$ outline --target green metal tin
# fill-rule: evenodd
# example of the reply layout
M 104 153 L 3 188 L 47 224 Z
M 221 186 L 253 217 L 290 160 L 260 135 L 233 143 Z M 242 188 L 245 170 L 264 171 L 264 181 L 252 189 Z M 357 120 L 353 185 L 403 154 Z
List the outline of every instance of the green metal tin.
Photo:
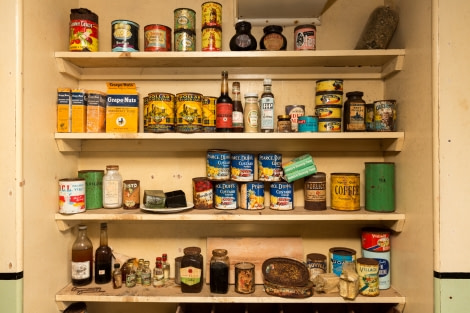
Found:
M 395 163 L 391 162 L 365 162 L 365 208 L 367 211 L 382 212 L 395 212 Z
M 78 172 L 78 177 L 85 179 L 85 183 L 86 189 L 85 188 L 86 206 L 86 210 L 102 208 L 103 207 L 102 190 L 102 182 L 104 174 L 104 170 L 82 170 Z

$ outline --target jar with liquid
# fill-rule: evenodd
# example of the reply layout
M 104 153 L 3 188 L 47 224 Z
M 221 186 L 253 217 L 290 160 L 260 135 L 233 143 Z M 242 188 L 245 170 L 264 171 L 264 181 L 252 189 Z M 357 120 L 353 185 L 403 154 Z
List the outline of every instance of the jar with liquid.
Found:
M 123 182 L 122 177 L 119 172 L 119 165 L 107 165 L 106 168 L 106 173 L 103 177 L 103 208 L 120 208 L 122 205 L 122 198 Z
M 210 289 L 212 293 L 224 294 L 228 292 L 229 266 L 229 258 L 227 255 L 227 250 L 223 249 L 214 249 L 212 252 L 212 257 L 210 261 Z
M 245 100 L 244 117 L 244 132 L 253 133 L 258 132 L 259 122 L 259 116 L 258 93 L 246 93 L 244 96 Z
M 201 292 L 203 285 L 203 257 L 201 254 L 201 249 L 198 247 L 188 247 L 184 249 L 184 255 L 181 261 L 180 275 L 181 287 L 181 291 L 184 293 L 197 293 Z

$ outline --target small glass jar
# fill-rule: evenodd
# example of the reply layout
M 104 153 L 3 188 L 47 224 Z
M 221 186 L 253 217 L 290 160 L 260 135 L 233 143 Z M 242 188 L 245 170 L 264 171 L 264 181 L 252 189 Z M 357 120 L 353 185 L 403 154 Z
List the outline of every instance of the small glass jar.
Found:
M 188 247 L 184 249 L 184 255 L 181 261 L 180 275 L 181 287 L 181 291 L 184 293 L 197 293 L 201 292 L 203 285 L 203 257 L 201 254 L 201 249 L 198 247 Z
M 280 132 L 291 132 L 292 130 L 292 125 L 290 117 L 290 115 L 278 115 L 277 126 L 277 131 Z
M 251 33 L 251 23 L 245 21 L 241 21 L 235 24 L 236 34 L 230 39 L 230 47 L 231 51 L 245 51 L 256 50 L 257 46 L 257 41 L 255 37 Z
M 229 268 L 229 258 L 227 255 L 227 250 L 223 249 L 214 249 L 212 252 L 212 256 L 210 262 L 210 290 L 212 293 L 225 294 L 228 292 Z
M 366 112 L 365 108 L 366 104 L 364 100 L 362 99 L 363 93 L 362 91 L 355 91 L 346 93 L 347 99 L 344 104 L 343 125 L 343 131 L 347 132 L 366 131 L 366 126 L 365 122 L 366 116 L 365 117 Z
M 113 287 L 114 289 L 118 289 L 122 287 L 122 274 L 119 263 L 115 263 L 114 265 L 113 278 Z
M 119 172 L 119 165 L 107 165 L 106 168 L 106 173 L 103 177 L 103 208 L 120 208 L 122 205 L 122 196 L 123 182 L 122 177 Z
M 275 51 L 282 50 L 286 50 L 287 42 L 286 37 L 282 33 L 283 27 L 276 25 L 268 25 L 263 30 L 264 34 L 260 42 L 260 50 L 271 50 Z

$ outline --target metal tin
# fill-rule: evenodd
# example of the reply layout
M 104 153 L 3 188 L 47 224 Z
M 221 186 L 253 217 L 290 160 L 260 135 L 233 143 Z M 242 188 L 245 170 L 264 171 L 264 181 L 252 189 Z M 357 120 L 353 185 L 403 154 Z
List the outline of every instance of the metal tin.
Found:
M 189 133 L 202 131 L 202 94 L 196 93 L 185 93 L 176 93 L 176 131 L 179 132 Z
M 215 185 L 214 206 L 216 209 L 229 210 L 237 209 L 238 207 L 237 201 L 238 197 L 237 182 L 232 182 L 226 181 L 228 182 L 216 182 Z
M 174 51 L 195 51 L 196 36 L 193 30 L 182 29 L 174 32 Z
M 389 289 L 391 285 L 391 276 L 390 269 L 391 271 L 390 260 L 391 251 L 382 252 L 378 252 L 362 249 L 362 256 L 366 258 L 371 258 L 376 259 L 379 263 L 379 289 L 382 290 Z
M 322 91 L 320 92 L 316 92 L 315 101 L 315 105 L 317 106 L 330 105 L 342 105 L 343 103 L 343 91 Z
M 123 183 L 123 208 L 126 209 L 136 209 L 140 208 L 140 181 L 138 180 L 124 180 Z
M 383 252 L 390 251 L 391 247 L 390 242 L 390 231 L 385 229 L 377 228 L 367 227 L 362 229 L 361 236 L 362 248 L 366 250 L 378 252 Z
M 241 182 L 249 181 L 253 181 L 254 177 L 254 155 L 249 153 L 231 153 L 231 180 L 236 181 L 243 181 Z
M 340 276 L 342 272 L 343 264 L 346 263 L 356 263 L 356 251 L 353 249 L 342 247 L 334 247 L 329 249 L 329 272 Z
M 204 132 L 215 132 L 216 130 L 216 105 L 217 97 L 208 96 L 204 96 L 202 102 L 203 115 L 203 119 L 202 123 Z
M 341 132 L 342 127 L 341 118 L 337 119 L 319 119 L 319 123 L 318 130 L 320 132 Z
M 382 212 L 395 212 L 395 163 L 391 162 L 365 162 L 365 208 L 367 211 Z
M 281 133 L 282 132 L 291 132 L 292 130 L 292 126 L 291 119 L 290 115 L 286 114 L 282 114 L 284 115 L 278 115 L 277 122 L 277 131 Z
M 194 208 L 197 209 L 213 209 L 213 184 L 208 178 L 204 177 L 197 177 L 192 179 L 193 198 Z
M 304 25 L 300 25 L 294 28 L 294 50 L 316 50 L 316 29 L 315 25 L 311 24 Z
M 323 172 L 317 172 L 317 173 L 304 178 L 304 208 L 308 210 L 326 210 L 326 174 Z
M 222 6 L 220 3 L 216 2 L 208 1 L 210 2 L 205 2 L 201 5 L 202 13 L 202 28 L 207 27 L 216 27 L 221 28 L 222 26 Z
M 72 214 L 81 213 L 86 210 L 86 200 L 85 196 L 86 188 L 86 183 L 84 178 L 68 178 L 64 179 L 60 179 L 58 185 L 59 183 L 59 213 L 66 214 Z
M 255 266 L 253 263 L 245 262 L 235 263 L 235 290 L 237 293 L 248 294 L 255 292 Z
M 71 9 L 70 19 L 69 26 L 69 51 L 86 51 L 95 52 L 99 51 L 99 40 L 98 42 L 99 33 L 98 16 L 90 10 L 83 8 L 77 9 Z
M 174 26 L 175 32 L 176 32 L 180 30 L 190 30 L 194 32 L 195 28 L 196 17 L 196 13 L 194 10 L 187 8 L 178 8 L 174 10 Z
M 323 119 L 341 119 L 342 117 L 342 105 L 325 105 L 323 106 L 316 106 L 315 111 L 316 114 L 320 120 Z
M 287 115 L 290 115 L 291 119 L 291 121 L 292 131 L 297 132 L 298 130 L 298 117 L 306 115 L 305 114 L 305 106 L 303 105 L 289 105 L 285 107 L 285 111 Z
M 374 118 L 374 104 L 372 103 L 366 103 L 365 108 L 366 111 L 365 116 L 366 131 L 375 131 Z
M 312 253 L 307 255 L 306 261 L 307 267 L 309 270 L 310 276 L 309 280 L 313 282 L 314 278 L 320 274 L 323 274 L 327 272 L 327 259 L 325 255 L 318 253 Z
M 259 153 L 258 156 L 258 180 L 263 181 L 280 181 L 283 173 L 282 168 L 282 154 L 278 153 Z
M 265 205 L 264 204 L 265 191 L 264 189 L 265 187 L 263 182 L 248 182 L 240 184 L 240 208 L 248 210 L 259 210 L 264 209 Z
M 139 40 L 138 36 L 139 32 L 139 24 L 132 21 L 126 20 L 113 20 L 111 24 L 112 51 L 119 52 L 125 51 L 126 52 L 132 52 L 139 51 Z
M 206 170 L 207 178 L 211 180 L 218 181 L 224 181 L 230 179 L 230 172 L 231 156 L 229 151 L 223 150 L 208 150 L 206 160 Z
M 356 210 L 360 209 L 360 173 L 331 173 L 331 182 L 330 186 L 331 192 L 331 208 L 337 210 L 349 211 Z
M 152 24 L 144 26 L 144 51 L 171 51 L 172 47 L 171 39 L 172 35 L 172 31 L 170 27 L 164 25 L 156 24 Z
M 359 278 L 359 294 L 366 296 L 378 296 L 380 292 L 379 287 L 379 263 L 377 260 L 370 258 L 358 258 L 356 267 Z
M 221 51 L 222 49 L 222 29 L 218 27 L 206 27 L 202 29 L 201 50 L 204 51 Z
M 396 125 L 397 107 L 396 100 L 381 100 L 373 102 L 374 108 L 374 127 L 375 131 L 382 132 L 396 131 Z
M 316 83 L 316 92 L 331 91 L 343 91 L 343 80 L 341 79 L 325 79 L 321 80 L 317 80 Z
M 147 102 L 144 98 L 144 132 L 154 133 L 167 132 L 171 132 L 175 130 L 175 97 L 172 93 L 156 92 L 148 93 Z
M 319 120 L 317 116 L 302 116 L 298 117 L 298 131 L 301 132 L 318 132 L 319 122 Z
M 85 186 L 86 210 L 102 208 L 103 206 L 103 201 L 102 194 L 103 196 L 102 186 L 102 182 L 104 174 L 104 170 L 80 170 L 77 177 L 85 179 Z
M 285 182 L 272 182 L 270 185 L 270 209 L 282 211 L 287 210 L 294 210 L 294 197 L 293 184 Z

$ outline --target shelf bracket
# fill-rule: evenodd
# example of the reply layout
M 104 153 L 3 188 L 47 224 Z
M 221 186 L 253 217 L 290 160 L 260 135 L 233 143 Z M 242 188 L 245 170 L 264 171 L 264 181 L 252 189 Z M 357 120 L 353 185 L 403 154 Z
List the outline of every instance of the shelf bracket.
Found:
M 56 139 L 56 143 L 59 150 L 59 151 L 66 152 L 81 152 L 82 149 L 81 140 L 72 140 L 60 139 Z
M 56 62 L 58 69 L 60 73 L 68 75 L 78 80 L 80 80 L 83 74 L 83 70 L 77 66 L 67 61 L 62 58 L 56 58 Z
M 384 79 L 394 73 L 402 70 L 403 69 L 404 61 L 404 55 L 399 55 L 394 58 L 385 64 L 382 68 L 382 79 Z
M 56 219 L 56 223 L 59 230 L 63 232 L 68 230 L 71 228 L 72 228 L 80 223 L 80 221 L 74 220 L 73 221 L 59 220 Z

